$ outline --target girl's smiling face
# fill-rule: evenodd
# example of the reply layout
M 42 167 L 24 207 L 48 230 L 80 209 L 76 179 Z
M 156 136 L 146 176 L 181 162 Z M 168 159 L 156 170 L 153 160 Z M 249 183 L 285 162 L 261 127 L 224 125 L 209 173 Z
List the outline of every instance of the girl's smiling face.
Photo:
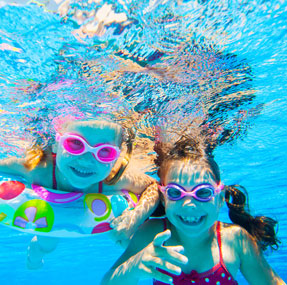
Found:
M 56 159 L 57 167 L 62 177 L 73 187 L 79 189 L 85 189 L 96 183 L 97 183 L 105 179 L 111 171 L 115 163 L 115 161 L 111 163 L 102 163 L 96 159 L 92 153 L 88 152 L 81 155 L 74 155 L 68 152 L 59 144 L 57 144 Z M 119 147 L 121 146 L 122 136 L 122 129 L 118 124 L 100 121 L 76 121 L 67 125 L 61 132 L 62 135 L 66 133 L 72 133 L 83 137 L 90 146 L 95 146 L 101 144 L 108 144 Z
M 207 233 L 217 219 L 221 208 L 223 204 L 224 192 L 222 191 L 207 202 L 201 202 L 189 196 L 187 196 L 177 201 L 171 201 L 165 194 L 164 197 L 166 215 L 169 220 L 178 231 L 190 236 L 197 236 L 204 233 Z M 199 184 L 206 183 L 216 186 L 218 182 L 215 180 L 210 168 L 196 165 L 190 161 L 178 160 L 169 162 L 164 177 L 161 178 L 163 184 L 166 185 L 172 183 L 178 184 L 184 187 L 188 191 L 189 191 Z

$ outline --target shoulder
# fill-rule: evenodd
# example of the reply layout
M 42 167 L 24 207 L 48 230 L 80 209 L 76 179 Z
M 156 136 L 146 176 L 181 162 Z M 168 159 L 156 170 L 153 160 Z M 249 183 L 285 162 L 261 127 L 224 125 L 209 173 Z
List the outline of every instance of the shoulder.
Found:
M 233 249 L 235 253 L 241 261 L 245 259 L 252 258 L 254 258 L 254 256 L 261 256 L 262 252 L 257 243 L 256 239 L 250 234 L 249 234 L 247 230 L 238 225 L 225 223 L 221 223 L 221 233 L 222 239 L 225 245 L 226 245 Z
M 247 243 L 256 243 L 255 239 L 243 228 L 241 226 L 234 224 L 220 222 L 221 226 L 221 235 L 225 242 L 231 242 L 232 244 L 237 246 L 241 248 L 241 247 Z
M 240 226 L 236 224 L 233 224 L 221 222 L 220 223 L 221 234 L 225 236 L 228 239 L 234 239 L 239 240 L 243 238 L 250 237 L 251 237 L 249 233 L 243 228 Z
M 223 242 L 223 246 L 225 246 L 225 250 L 227 250 L 226 246 L 230 245 L 229 246 L 229 251 L 236 255 L 232 257 L 222 251 L 226 258 L 225 261 L 228 269 L 231 269 L 230 272 L 237 272 L 233 269 L 238 266 L 241 272 L 249 284 L 285 284 L 283 281 L 270 266 L 266 260 L 261 250 L 257 244 L 255 238 L 251 235 L 243 228 L 237 225 L 221 223 L 222 227 L 221 234 Z M 235 263 L 239 265 L 234 266 Z M 233 261 L 233 265 L 231 262 L 228 261 Z

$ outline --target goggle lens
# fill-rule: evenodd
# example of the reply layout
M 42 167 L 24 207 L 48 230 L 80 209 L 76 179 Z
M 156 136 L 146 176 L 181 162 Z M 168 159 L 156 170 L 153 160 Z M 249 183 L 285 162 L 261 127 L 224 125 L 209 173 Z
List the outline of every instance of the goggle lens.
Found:
M 198 198 L 203 199 L 209 200 L 212 196 L 213 196 L 214 192 L 212 189 L 208 188 L 200 188 L 202 189 L 198 189 L 196 192 L 195 190 L 195 194 Z
M 118 155 L 117 151 L 114 148 L 105 146 L 106 147 L 101 148 L 97 153 L 98 156 L 101 161 L 110 162 L 115 160 L 116 158 L 117 160 Z
M 169 198 L 174 199 L 179 199 L 181 196 L 181 192 L 180 190 L 176 188 L 170 187 L 171 188 L 167 188 L 166 191 L 167 194 Z
M 82 141 L 78 139 L 74 138 L 66 138 L 63 143 L 64 148 L 69 152 L 73 154 L 79 154 L 83 152 L 85 148 L 85 147 Z

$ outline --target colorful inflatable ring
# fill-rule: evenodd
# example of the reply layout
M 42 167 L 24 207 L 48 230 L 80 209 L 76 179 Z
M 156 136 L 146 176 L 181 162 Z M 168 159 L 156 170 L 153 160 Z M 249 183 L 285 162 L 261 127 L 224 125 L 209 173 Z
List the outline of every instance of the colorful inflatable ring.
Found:
M 56 190 L 48 189 L 38 185 L 34 185 L 30 188 L 25 185 L 25 181 L 19 177 L 7 176 L 0 174 L 0 223 L 6 226 L 28 233 L 59 237 L 83 237 L 106 232 L 110 230 L 109 222 L 115 217 L 121 215 L 124 210 L 134 208 L 138 201 L 138 196 L 126 190 L 119 191 L 120 194 L 108 196 L 98 193 L 65 192 Z

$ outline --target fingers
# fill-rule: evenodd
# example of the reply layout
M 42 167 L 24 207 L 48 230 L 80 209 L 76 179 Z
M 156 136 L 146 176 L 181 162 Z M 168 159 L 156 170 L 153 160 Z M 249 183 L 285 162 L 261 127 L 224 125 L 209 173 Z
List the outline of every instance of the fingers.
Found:
M 173 284 L 173 280 L 172 277 L 169 276 L 157 270 L 158 269 L 148 267 L 142 264 L 141 267 L 142 267 L 141 269 L 145 271 L 145 274 L 147 278 L 154 279 L 161 282 L 168 284 Z
M 153 241 L 143 250 L 143 254 L 141 260 L 141 264 L 142 270 L 155 279 L 161 282 L 165 283 L 172 284 L 172 278 L 166 274 L 180 275 L 182 271 L 181 268 L 181 264 L 185 264 L 188 262 L 188 258 L 183 254 L 185 249 L 181 246 L 165 246 L 166 241 L 168 241 L 171 236 L 171 230 L 167 230 L 156 235 Z
M 110 224 L 111 228 L 128 228 L 132 226 L 133 222 L 133 216 L 131 214 L 127 215 L 126 214 L 122 214 L 122 215 L 111 220 Z
M 158 257 L 155 257 L 150 260 L 145 262 L 145 264 L 151 268 L 155 268 L 163 270 L 172 274 L 179 275 L 181 274 L 181 269 L 180 267 Z
M 114 241 L 117 245 L 119 245 L 124 248 L 126 248 L 130 240 L 130 237 L 125 234 L 127 233 L 123 232 L 119 232 L 115 229 L 111 230 L 110 230 L 108 234 L 109 234 L 110 239 Z
M 163 254 L 166 259 L 171 262 L 176 262 L 182 264 L 186 264 L 188 263 L 188 259 L 185 255 L 181 254 L 184 252 L 184 248 L 181 246 L 170 246 L 164 248 L 165 252 Z
M 169 229 L 156 235 L 153 241 L 153 245 L 156 247 L 160 247 L 163 246 L 164 243 L 171 237 L 171 233 Z
M 166 259 L 171 262 L 178 262 L 184 264 L 186 264 L 188 261 L 187 257 L 182 254 L 184 252 L 184 248 L 181 246 L 163 246 L 164 243 L 171 237 L 171 233 L 169 229 L 165 231 L 156 235 L 153 242 L 157 256 L 161 256 L 162 258 Z
M 37 237 L 34 237 L 31 241 L 29 247 L 28 245 L 27 254 L 27 265 L 28 269 L 38 269 L 42 267 L 43 265 L 43 255 L 44 255 L 42 251 L 39 247 Z
M 110 225 L 111 228 L 115 228 L 116 227 L 123 221 L 123 217 L 122 216 L 118 216 L 120 217 L 117 217 L 111 220 Z

